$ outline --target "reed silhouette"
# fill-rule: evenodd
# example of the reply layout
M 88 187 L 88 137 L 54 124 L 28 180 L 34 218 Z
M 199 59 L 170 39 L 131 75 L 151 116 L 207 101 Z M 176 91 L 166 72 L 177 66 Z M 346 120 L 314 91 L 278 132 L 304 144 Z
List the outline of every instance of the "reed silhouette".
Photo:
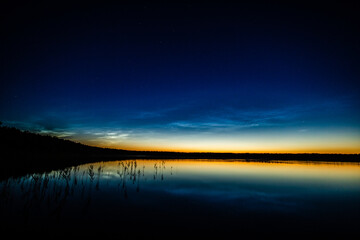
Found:
M 12 219 L 11 214 L 18 212 L 20 213 L 21 219 L 17 222 L 22 222 L 22 228 L 26 228 L 29 222 L 39 215 L 44 219 L 54 220 L 56 224 L 61 221 L 63 211 L 67 208 L 69 198 L 73 199 L 77 198 L 81 199 L 81 202 L 79 215 L 88 215 L 91 208 L 91 204 L 93 196 L 93 190 L 101 191 L 100 179 L 102 178 L 104 167 L 100 164 L 95 171 L 95 167 L 92 163 L 85 169 L 81 171 L 79 166 L 67 168 L 49 173 L 44 173 L 28 174 L 22 177 L 8 178 L 0 182 L 0 219 L 3 224 L 9 219 Z M 144 167 L 140 170 L 135 160 L 129 160 L 131 161 L 119 162 L 117 166 L 116 172 L 118 176 L 118 189 L 122 192 L 121 196 L 125 199 L 129 198 L 128 188 L 128 184 L 134 185 L 135 192 L 139 193 L 141 180 L 146 176 Z M 165 163 L 163 160 L 161 163 L 155 163 L 155 165 L 160 164 L 164 167 Z
M 246 208 L 241 216 L 234 212 L 211 210 L 222 205 L 216 201 L 199 202 L 199 195 L 192 198 L 180 195 L 170 195 L 165 194 L 169 187 L 167 180 L 172 181 L 177 178 L 172 176 L 178 174 L 177 167 L 170 166 L 172 161 L 166 161 L 161 160 L 152 160 L 143 165 L 145 161 L 131 160 L 108 163 L 103 162 L 87 164 L 44 173 L 28 174 L 21 177 L 13 177 L 0 181 L 0 230 L 7 231 L 17 229 L 17 231 L 30 232 L 37 228 L 36 221 L 42 224 L 41 229 L 48 229 L 50 234 L 54 230 L 59 231 L 74 231 L 80 234 L 84 234 L 82 226 L 90 232 L 113 230 L 119 228 L 124 238 L 139 236 L 142 230 L 145 238 L 152 229 L 158 229 L 156 239 L 161 238 L 162 234 L 170 234 L 177 231 L 189 234 L 197 234 L 202 233 L 206 236 L 212 236 L 214 232 L 219 233 L 240 231 L 247 234 L 258 229 L 271 230 L 274 226 L 279 230 L 278 224 L 285 224 L 283 228 L 297 229 L 298 220 L 305 226 L 302 219 L 295 218 L 283 219 L 283 215 L 274 215 L 274 221 L 269 223 L 268 211 L 263 215 L 254 212 L 258 215 L 246 214 Z M 177 183 L 173 189 L 182 189 L 185 185 Z M 149 194 L 149 186 L 156 186 L 154 191 Z M 109 218 L 102 226 L 102 218 Z M 326 222 L 319 227 L 326 229 Z M 64 228 L 74 225 L 71 230 Z M 243 202 L 238 202 L 240 209 Z M 224 208 L 230 210 L 232 205 Z M 112 202 L 106 207 L 108 201 Z M 195 185 L 197 180 L 193 180 Z M 204 198 L 208 198 L 207 194 Z

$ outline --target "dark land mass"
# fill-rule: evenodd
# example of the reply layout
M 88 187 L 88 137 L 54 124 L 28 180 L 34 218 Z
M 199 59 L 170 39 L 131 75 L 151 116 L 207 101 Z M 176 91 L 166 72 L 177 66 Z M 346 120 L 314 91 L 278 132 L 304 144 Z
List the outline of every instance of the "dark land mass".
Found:
M 0 126 L 0 145 L 1 157 L 0 180 L 12 176 L 20 176 L 28 173 L 49 171 L 91 162 L 132 159 L 241 159 L 253 161 L 270 161 L 274 160 L 281 161 L 291 160 L 304 161 L 348 162 L 360 162 L 360 154 L 285 154 L 263 153 L 208 153 L 210 152 L 198 153 L 168 152 L 146 151 L 132 151 L 95 147 L 51 136 L 46 136 L 5 126 Z

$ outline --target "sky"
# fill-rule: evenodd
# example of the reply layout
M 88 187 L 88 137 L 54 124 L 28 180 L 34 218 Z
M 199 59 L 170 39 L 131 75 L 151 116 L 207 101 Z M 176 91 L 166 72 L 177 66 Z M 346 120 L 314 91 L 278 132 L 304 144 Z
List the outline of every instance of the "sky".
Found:
M 200 1 L 159 1 L 155 2 L 121 1 L 117 4 L 81 4 L 52 1 L 16 3 L 10 2 L 0 7 L 0 121 L 5 125 L 44 134 L 52 135 L 95 146 L 134 150 L 222 152 L 360 153 L 360 16 L 360 4 L 329 1 L 325 4 L 271 1 L 243 3 Z

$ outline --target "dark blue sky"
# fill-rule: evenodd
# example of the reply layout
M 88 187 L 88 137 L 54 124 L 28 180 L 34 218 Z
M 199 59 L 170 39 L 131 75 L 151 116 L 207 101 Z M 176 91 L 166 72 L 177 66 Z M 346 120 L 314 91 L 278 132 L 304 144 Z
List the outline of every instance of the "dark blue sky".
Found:
M 0 118 L 5 124 L 72 139 L 93 145 L 132 149 L 201 151 L 226 151 L 249 152 L 255 151 L 280 152 L 360 152 L 360 69 L 359 4 L 329 2 L 325 5 L 321 4 L 289 3 L 220 3 L 184 1 L 177 3 L 144 3 L 131 1 L 118 4 L 71 4 L 42 2 L 7 5 L 1 10 L 1 72 Z

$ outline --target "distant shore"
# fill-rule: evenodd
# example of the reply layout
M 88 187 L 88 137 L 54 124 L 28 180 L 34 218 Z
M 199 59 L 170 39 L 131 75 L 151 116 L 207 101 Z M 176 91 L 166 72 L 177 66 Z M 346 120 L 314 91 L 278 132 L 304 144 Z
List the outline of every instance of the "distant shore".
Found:
M 327 162 L 351 162 L 360 163 L 360 154 L 329 154 L 307 153 L 294 154 L 290 153 L 215 153 L 207 152 L 201 153 L 195 152 L 191 153 L 177 152 L 136 151 L 121 150 L 95 147 L 89 146 L 79 143 L 50 136 L 45 136 L 29 132 L 7 127 L 0 127 L 0 141 L 1 161 L 0 180 L 12 176 L 18 176 L 34 172 L 42 172 L 94 162 L 133 159 L 227 159 L 257 161 L 296 161 Z

